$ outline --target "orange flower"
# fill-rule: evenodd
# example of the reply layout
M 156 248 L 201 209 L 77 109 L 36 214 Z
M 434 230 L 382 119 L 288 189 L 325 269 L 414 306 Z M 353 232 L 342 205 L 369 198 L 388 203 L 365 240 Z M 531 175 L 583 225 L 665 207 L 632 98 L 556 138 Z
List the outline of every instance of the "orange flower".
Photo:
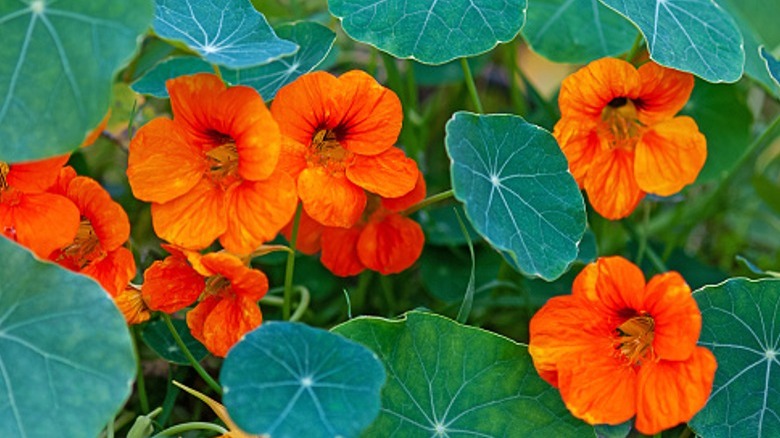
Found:
M 80 214 L 80 221 L 76 235 L 73 239 L 51 253 L 49 259 L 71 270 L 85 274 L 97 280 L 110 295 L 115 296 L 125 289 L 130 281 L 135 276 L 136 268 L 132 253 L 122 245 L 129 239 L 130 229 L 128 217 L 120 205 L 111 199 L 110 195 L 93 179 L 77 175 L 71 166 L 61 170 L 57 184 L 49 191 L 65 196 L 76 205 Z
M 29 248 L 41 258 L 46 258 L 55 250 L 72 241 L 79 226 L 79 212 L 77 207 L 64 196 L 46 192 L 56 181 L 61 168 L 67 161 L 69 156 L 65 155 L 43 160 L 24 163 L 10 164 L 0 161 L 0 225 L 3 235 Z
M 143 299 L 142 292 L 138 286 L 129 284 L 114 297 L 114 301 L 129 325 L 139 324 L 150 319 L 151 315 L 151 310 L 147 305 Z
M 170 95 L 174 119 L 157 118 L 141 128 L 131 142 L 127 173 L 134 195 L 141 200 L 152 202 L 152 217 L 155 230 L 160 237 L 178 246 L 195 249 L 205 248 L 217 238 L 226 250 L 239 254 L 248 254 L 264 242 L 272 240 L 293 215 L 297 198 L 294 181 L 285 173 L 276 169 L 282 142 L 278 127 L 257 92 L 250 87 L 238 86 L 227 88 L 221 80 L 211 74 L 198 74 L 169 80 L 166 84 Z
M 711 391 L 716 367 L 715 358 L 708 349 L 696 346 L 701 329 L 701 314 L 688 286 L 678 273 L 670 272 L 655 276 L 646 284 L 643 274 L 635 265 L 620 257 L 605 257 L 587 266 L 574 280 L 572 295 L 551 298 L 531 320 L 529 352 L 541 377 L 559 389 L 564 402 L 573 415 L 592 424 L 619 424 L 636 416 L 635 426 L 642 433 L 652 435 L 691 419 L 704 405 Z
M 650 62 L 637 69 L 627 62 L 612 58 L 605 58 L 591 63 L 563 81 L 559 97 L 561 120 L 555 125 L 554 134 L 569 162 L 570 169 L 579 185 L 584 188 L 594 209 L 606 218 L 617 219 L 628 216 L 647 192 L 661 196 L 670 196 L 695 180 L 706 159 L 706 139 L 699 131 L 695 121 L 688 116 L 674 116 L 687 102 L 694 85 L 693 77 L 689 74 L 669 69 Z
M 337 78 L 325 72 L 316 72 L 304 75 L 280 90 L 273 102 L 271 110 L 285 138 L 280 165 L 297 181 L 297 189 L 305 210 L 310 217 L 324 225 L 349 228 L 359 220 L 367 202 L 366 191 L 384 197 L 400 197 L 411 191 L 415 184 L 418 170 L 415 162 L 393 145 L 399 134 L 403 117 L 400 102 L 396 95 L 376 82 L 370 75 L 360 71 L 350 71 Z

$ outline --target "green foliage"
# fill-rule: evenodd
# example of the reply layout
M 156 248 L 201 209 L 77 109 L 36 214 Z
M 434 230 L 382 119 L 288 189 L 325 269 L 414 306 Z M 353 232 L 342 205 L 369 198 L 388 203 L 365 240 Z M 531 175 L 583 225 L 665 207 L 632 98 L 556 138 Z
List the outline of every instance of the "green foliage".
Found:
M 363 346 L 323 330 L 312 328 L 302 324 L 279 322 L 267 322 L 250 333 L 230 350 L 221 370 L 220 379 L 224 389 L 223 401 L 231 418 L 246 432 L 284 437 L 304 436 L 309 437 L 357 436 L 379 413 L 379 391 L 385 381 L 385 372 L 375 356 Z
M 43 0 L 28 1 L 0 1 L 0 34 L 4 37 L 0 48 L 0 97 L 0 160 L 8 162 L 27 161 L 72 151 L 80 145 L 89 131 L 96 127 L 109 108 L 111 95 L 111 84 L 117 70 L 125 63 L 136 49 L 138 36 L 145 30 L 151 20 L 152 9 L 149 1 L 125 2 L 82 0 L 48 3 Z
M 776 85 L 780 87 L 780 61 L 770 54 L 765 47 L 761 46 L 759 50 L 761 58 L 765 61 L 767 69 Z
M 145 325 L 141 333 L 141 336 L 146 344 L 156 353 L 162 358 L 170 362 L 182 365 L 188 365 L 189 361 L 174 339 L 168 327 L 163 319 L 157 319 Z M 172 323 L 188 349 L 197 360 L 201 360 L 207 356 L 208 352 L 204 346 L 191 335 L 188 327 L 185 321 L 180 319 L 172 319 Z
M 0 279 L 0 347 L 0 437 L 96 436 L 130 396 L 135 371 L 135 360 L 131 340 L 124 320 L 105 291 L 94 281 L 54 265 L 36 260 L 31 253 L 4 238 L 0 238 Z

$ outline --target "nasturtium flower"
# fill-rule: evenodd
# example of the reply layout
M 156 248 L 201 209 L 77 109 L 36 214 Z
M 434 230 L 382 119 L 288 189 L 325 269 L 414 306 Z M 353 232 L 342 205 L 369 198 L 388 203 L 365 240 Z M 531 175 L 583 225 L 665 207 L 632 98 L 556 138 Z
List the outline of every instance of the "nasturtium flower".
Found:
M 368 199 L 368 193 L 391 198 L 403 196 L 414 188 L 418 171 L 416 163 L 394 145 L 401 129 L 403 116 L 400 101 L 392 91 L 380 85 L 369 75 L 360 71 L 350 71 L 337 78 L 325 71 L 306 74 L 281 89 L 274 99 L 271 109 L 284 137 L 280 166 L 296 180 L 298 193 L 307 214 L 322 225 L 346 228 L 353 226 L 360 218 Z
M 216 75 L 199 74 L 167 80 L 166 84 L 171 100 L 173 120 L 162 117 L 154 119 L 139 130 L 130 143 L 127 174 L 134 195 L 141 200 L 152 202 L 152 218 L 155 231 L 162 239 L 184 248 L 204 249 L 218 237 L 223 247 L 236 254 L 249 254 L 264 242 L 272 240 L 293 215 L 297 200 L 294 182 L 291 177 L 277 168 L 281 146 L 279 129 L 259 94 L 252 88 L 244 86 L 227 87 Z
M 705 138 L 699 131 L 696 122 L 688 116 L 675 116 L 687 102 L 694 85 L 694 76 L 649 62 L 637 69 L 628 62 L 612 58 L 605 58 L 590 63 L 564 80 L 559 95 L 561 118 L 554 128 L 554 134 L 568 160 L 571 172 L 581 188 L 585 189 L 591 204 L 598 213 L 609 219 L 617 219 L 628 216 L 647 193 L 670 197 L 695 180 L 704 164 L 707 155 Z
M 672 272 L 656 275 L 647 283 L 640 269 L 620 256 L 601 258 L 585 267 L 574 281 L 572 295 L 552 297 L 531 320 L 529 350 L 536 368 L 542 378 L 559 389 L 564 402 L 573 415 L 592 424 L 620 424 L 636 416 L 635 427 L 642 433 L 651 435 L 691 419 L 704 405 L 711 391 L 717 365 L 713 354 L 705 348 L 696 346 L 702 326 L 701 314 L 688 286 L 678 273 Z
M 140 324 L 150 319 L 151 315 L 151 310 L 143 299 L 141 288 L 130 283 L 114 297 L 114 301 L 125 318 L 126 322 L 130 325 Z

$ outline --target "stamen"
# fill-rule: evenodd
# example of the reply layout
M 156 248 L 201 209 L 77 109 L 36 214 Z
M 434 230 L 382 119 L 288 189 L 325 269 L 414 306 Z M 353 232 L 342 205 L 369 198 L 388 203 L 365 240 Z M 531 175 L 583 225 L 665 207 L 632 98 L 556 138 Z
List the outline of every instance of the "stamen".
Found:
M 219 295 L 231 286 L 230 280 L 225 277 L 221 275 L 216 275 L 209 278 L 206 282 L 205 295 Z
M 619 97 L 611 100 L 602 111 L 601 118 L 603 122 L 600 128 L 602 136 L 608 140 L 608 146 L 612 149 L 621 149 L 633 151 L 638 141 L 641 136 L 644 125 L 639 121 L 636 107 L 633 101 L 624 97 Z
M 208 151 L 205 154 L 209 167 L 209 174 L 212 180 L 226 189 L 241 178 L 238 174 L 239 157 L 235 143 L 230 141 Z
M 99 238 L 95 232 L 93 227 L 88 219 L 82 217 L 76 236 L 71 244 L 63 248 L 58 260 L 67 259 L 78 269 L 82 269 L 87 265 L 105 254 L 101 247 Z
M 309 162 L 312 162 L 317 165 L 325 167 L 329 170 L 336 171 L 344 169 L 344 161 L 353 155 L 351 152 L 342 147 L 335 132 L 331 130 L 321 129 L 313 136 L 310 148 Z
M 6 162 L 0 161 L 0 190 L 4 190 L 8 188 L 9 187 L 7 181 L 7 176 L 10 171 L 10 167 Z
M 628 361 L 632 365 L 640 364 L 642 360 L 646 357 L 648 353 L 652 354 L 652 345 L 654 337 L 654 319 L 647 314 L 631 317 L 615 329 L 616 336 L 615 343 L 615 349 L 619 351 Z

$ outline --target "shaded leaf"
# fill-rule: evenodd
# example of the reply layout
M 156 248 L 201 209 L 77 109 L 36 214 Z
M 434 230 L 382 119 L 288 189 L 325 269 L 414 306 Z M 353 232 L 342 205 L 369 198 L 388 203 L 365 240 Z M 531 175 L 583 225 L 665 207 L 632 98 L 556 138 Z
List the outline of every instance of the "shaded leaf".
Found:
M 778 87 L 780 85 L 780 61 L 773 56 L 767 50 L 763 45 L 759 49 L 761 58 L 764 60 L 767 69 L 772 79 Z
M 135 92 L 162 98 L 167 98 L 168 94 L 165 83 L 169 79 L 175 78 L 181 76 L 214 71 L 212 67 L 208 62 L 196 57 L 187 56 L 185 57 L 177 57 L 169 59 L 158 64 L 151 69 L 142 77 L 130 86 Z
M 181 350 L 170 332 L 164 320 L 159 319 L 150 322 L 144 326 L 141 336 L 145 343 L 162 358 L 170 362 L 182 365 L 190 365 L 190 362 Z M 206 348 L 197 340 L 192 336 L 188 327 L 185 321 L 180 319 L 172 319 L 171 321 L 187 347 L 192 354 L 197 360 L 201 360 L 209 354 Z

